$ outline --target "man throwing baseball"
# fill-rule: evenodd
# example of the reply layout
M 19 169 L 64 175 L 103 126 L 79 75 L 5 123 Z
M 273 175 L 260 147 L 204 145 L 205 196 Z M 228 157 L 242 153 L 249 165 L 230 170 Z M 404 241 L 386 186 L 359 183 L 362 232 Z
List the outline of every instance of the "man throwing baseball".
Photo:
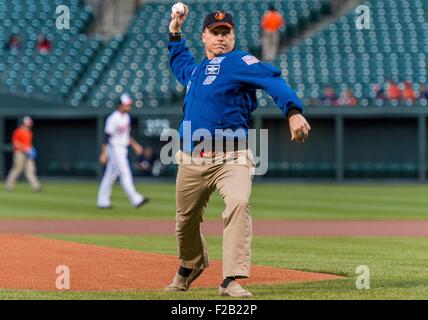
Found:
M 238 283 L 237 279 L 250 277 L 252 226 L 249 202 L 253 174 L 255 165 L 253 156 L 246 144 L 236 143 L 236 135 L 231 143 L 227 142 L 229 135 L 225 130 L 236 132 L 242 131 L 246 140 L 252 113 L 257 107 L 256 89 L 262 89 L 272 96 L 275 102 L 289 122 L 292 141 L 303 142 L 309 137 L 310 126 L 302 115 L 302 104 L 296 95 L 281 77 L 281 71 L 261 61 L 246 52 L 235 50 L 235 30 L 232 16 L 225 12 L 215 12 L 207 15 L 203 25 L 201 38 L 205 46 L 206 57 L 199 65 L 187 48 L 181 34 L 181 29 L 189 13 L 186 5 L 183 14 L 173 12 L 169 28 L 170 34 L 169 50 L 171 68 L 179 82 L 187 88 L 184 104 L 184 113 L 180 126 L 181 150 L 176 154 L 179 164 L 176 186 L 176 233 L 179 249 L 180 267 L 171 284 L 166 287 L 166 291 L 186 291 L 209 264 L 205 241 L 200 231 L 203 214 L 212 193 L 217 189 L 226 204 L 223 214 L 223 281 L 218 289 L 221 296 L 248 297 L 253 295 Z M 193 136 L 191 142 L 185 141 L 191 124 L 190 134 L 202 128 L 210 132 L 215 146 L 215 152 L 206 152 L 207 141 L 194 141 Z M 234 161 L 243 157 L 246 161 Z M 200 144 L 205 145 L 201 151 Z
M 101 165 L 107 165 L 99 190 L 97 203 L 99 209 L 107 209 L 111 208 L 111 194 L 113 185 L 119 176 L 122 188 L 128 197 L 132 205 L 137 209 L 150 200 L 144 197 L 136 191 L 133 181 L 128 159 L 128 147 L 130 144 L 137 156 L 140 156 L 143 152 L 143 147 L 139 144 L 130 136 L 131 128 L 131 122 L 129 114 L 131 110 L 133 102 L 129 95 L 123 94 L 118 102 L 117 110 L 107 118 L 105 128 L 105 144 L 103 144 L 100 159 Z

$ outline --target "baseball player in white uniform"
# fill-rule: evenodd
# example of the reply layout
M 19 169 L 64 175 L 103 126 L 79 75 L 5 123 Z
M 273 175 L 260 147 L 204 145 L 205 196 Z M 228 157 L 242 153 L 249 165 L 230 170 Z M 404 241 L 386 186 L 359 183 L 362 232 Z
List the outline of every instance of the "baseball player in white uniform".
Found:
M 113 185 L 119 176 L 121 185 L 129 200 L 136 209 L 147 203 L 150 200 L 137 192 L 134 185 L 128 159 L 128 147 L 130 144 L 137 156 L 143 154 L 143 147 L 139 144 L 130 136 L 131 128 L 131 120 L 129 114 L 131 110 L 133 102 L 129 95 L 123 94 L 120 98 L 117 109 L 107 118 L 105 128 L 105 144 L 103 144 L 100 159 L 100 163 L 103 165 L 107 164 L 105 172 L 99 190 L 97 204 L 99 209 L 107 209 L 111 208 L 111 194 Z

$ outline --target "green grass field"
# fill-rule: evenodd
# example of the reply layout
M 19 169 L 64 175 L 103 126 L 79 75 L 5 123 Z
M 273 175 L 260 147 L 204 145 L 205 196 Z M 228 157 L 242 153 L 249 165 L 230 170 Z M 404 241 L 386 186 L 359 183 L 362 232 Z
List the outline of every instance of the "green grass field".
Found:
M 255 183 L 252 190 L 251 203 L 253 217 L 257 219 L 399 219 L 428 219 L 428 186 L 424 185 L 347 185 L 325 184 L 277 184 Z M 107 219 L 164 218 L 175 219 L 175 187 L 173 183 L 153 184 L 138 183 L 138 189 L 153 200 L 148 206 L 138 210 L 132 209 L 118 185 L 114 189 L 112 201 L 115 209 L 108 211 L 101 211 L 96 208 L 96 197 L 98 185 L 94 183 L 45 183 L 43 193 L 32 193 L 27 185 L 18 185 L 17 189 L 11 193 L 0 191 L 0 219 Z M 221 198 L 216 192 L 210 201 L 206 214 L 207 219 L 220 219 L 224 206 Z
M 255 237 L 253 243 L 253 263 L 282 268 L 337 274 L 347 276 L 344 280 L 295 284 L 260 286 L 249 286 L 256 299 L 428 299 L 428 238 L 301 238 Z M 371 220 L 428 219 L 428 185 L 349 185 L 323 184 L 279 184 L 255 183 L 251 199 L 252 214 L 255 219 L 270 219 L 333 220 L 338 219 Z M 132 209 L 118 185 L 113 192 L 114 210 L 102 211 L 96 209 L 97 183 L 45 183 L 43 193 L 32 193 L 27 185 L 20 184 L 12 194 L 0 190 L 0 219 L 70 219 L 117 219 L 154 218 L 175 219 L 175 187 L 173 183 L 151 184 L 138 183 L 138 189 L 154 201 L 139 210 Z M 16 291 L 0 289 L 0 299 L 218 299 L 217 290 L 213 289 L 197 289 L 181 294 L 167 294 L 161 291 L 96 293 L 49 292 Z M 50 236 L 58 239 L 112 247 L 140 250 L 176 255 L 176 244 L 173 236 Z M 355 270 L 358 265 L 368 265 L 371 272 L 371 289 L 362 291 L 355 288 Z M 207 219 L 220 219 L 224 206 L 220 197 L 214 193 L 206 213 Z M 207 237 L 211 259 L 221 259 L 221 237 Z
M 428 299 L 428 275 L 426 268 L 428 261 L 428 239 L 408 238 L 297 238 L 255 237 L 253 243 L 253 264 L 345 275 L 348 279 L 331 281 L 281 285 L 249 286 L 256 299 L 416 299 Z M 211 289 L 193 289 L 186 293 L 172 294 L 156 291 L 105 293 L 39 292 L 0 290 L 0 299 L 219 299 L 216 288 Z M 170 254 L 176 254 L 175 239 L 171 236 L 55 236 L 54 238 L 76 242 Z M 369 265 L 371 276 L 371 290 L 357 290 L 355 284 L 356 277 L 355 270 L 358 265 Z M 207 237 L 211 259 L 221 259 L 221 237 Z

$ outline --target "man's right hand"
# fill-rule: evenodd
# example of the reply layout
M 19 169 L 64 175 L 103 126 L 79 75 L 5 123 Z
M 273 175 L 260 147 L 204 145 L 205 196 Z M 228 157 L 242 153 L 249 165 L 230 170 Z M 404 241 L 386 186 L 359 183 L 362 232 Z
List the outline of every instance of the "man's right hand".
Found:
M 169 26 L 169 31 L 172 33 L 176 33 L 181 32 L 181 28 L 186 20 L 189 13 L 189 10 L 187 5 L 184 5 L 185 9 L 185 14 L 182 16 L 181 16 L 177 13 L 171 13 L 171 19 L 172 19 Z

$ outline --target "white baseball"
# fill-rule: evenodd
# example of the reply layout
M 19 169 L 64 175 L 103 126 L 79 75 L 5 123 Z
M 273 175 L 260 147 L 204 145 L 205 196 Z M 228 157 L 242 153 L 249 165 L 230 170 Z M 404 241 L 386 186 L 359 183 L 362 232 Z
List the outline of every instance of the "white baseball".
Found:
M 172 8 L 172 13 L 177 13 L 181 16 L 183 16 L 185 13 L 185 8 L 183 4 L 184 3 L 178 2 L 174 4 Z

